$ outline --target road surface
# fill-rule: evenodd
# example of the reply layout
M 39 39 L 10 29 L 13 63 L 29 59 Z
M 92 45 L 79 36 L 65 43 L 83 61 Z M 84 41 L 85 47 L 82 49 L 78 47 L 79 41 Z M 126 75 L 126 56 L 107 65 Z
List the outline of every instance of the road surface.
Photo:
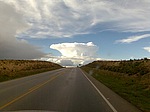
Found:
M 29 110 L 33 112 L 33 110 L 43 112 L 41 111 L 64 112 L 124 112 L 124 109 L 120 110 L 119 111 L 119 107 L 116 106 L 116 102 L 111 104 L 111 102 L 105 97 L 90 80 L 80 68 L 64 68 L 62 69 L 56 70 L 26 77 L 13 80 L 0 83 L 0 111 L 25 111 L 23 110 L 29 111 Z M 139 112 L 141 111 L 137 110 L 133 105 L 133 108 L 132 112 Z M 121 100 L 120 102 L 117 98 L 116 101 L 119 103 L 124 101 Z M 125 106 L 125 108 L 129 108 L 127 107 Z

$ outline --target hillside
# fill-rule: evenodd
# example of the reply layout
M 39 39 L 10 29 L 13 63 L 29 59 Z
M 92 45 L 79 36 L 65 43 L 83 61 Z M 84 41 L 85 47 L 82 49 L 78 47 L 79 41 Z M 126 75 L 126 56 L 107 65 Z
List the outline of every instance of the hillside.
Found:
M 150 112 L 150 59 L 144 58 L 146 59 L 134 60 L 115 61 L 95 61 L 87 65 L 80 67 L 84 70 L 98 80 L 114 91 L 127 100 L 145 112 Z
M 56 69 L 61 68 L 61 66 L 57 64 L 51 63 L 53 62 L 42 61 L 26 60 L 0 60 L 0 81 L 4 81 L 12 79 L 21 77 L 30 75 L 38 73 L 47 71 Z
M 144 58 L 146 59 L 136 60 L 129 60 L 125 61 L 127 60 L 121 61 L 94 61 L 94 62 L 87 65 L 85 65 L 92 68 L 96 68 L 102 70 L 106 70 L 116 72 L 129 74 L 127 75 L 145 75 L 150 73 L 150 59 Z

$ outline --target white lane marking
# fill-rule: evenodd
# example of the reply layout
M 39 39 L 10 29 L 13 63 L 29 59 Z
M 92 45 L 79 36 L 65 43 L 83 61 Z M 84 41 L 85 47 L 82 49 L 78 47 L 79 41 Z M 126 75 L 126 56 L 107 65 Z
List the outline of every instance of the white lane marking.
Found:
M 92 85 L 102 97 L 112 110 L 113 112 L 117 112 L 117 111 L 112 105 L 105 97 L 100 91 L 92 82 L 85 74 L 81 69 L 80 70 L 85 77 Z

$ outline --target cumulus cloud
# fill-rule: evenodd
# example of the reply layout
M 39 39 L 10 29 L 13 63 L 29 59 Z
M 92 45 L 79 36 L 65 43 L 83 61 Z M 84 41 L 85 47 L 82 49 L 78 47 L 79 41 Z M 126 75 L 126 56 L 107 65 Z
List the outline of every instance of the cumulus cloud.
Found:
M 85 43 L 79 43 L 73 42 L 75 43 L 68 43 L 52 44 L 50 47 L 50 48 L 58 50 L 64 57 L 75 57 L 73 58 L 80 57 L 87 57 L 85 56 L 91 57 L 95 56 L 98 49 L 98 47 L 91 42 Z
M 144 47 L 143 49 L 149 52 L 150 54 L 150 47 Z
M 85 43 L 79 43 L 75 42 L 73 43 L 65 43 L 53 44 L 49 47 L 52 49 L 58 50 L 58 51 L 63 55 L 58 57 L 57 56 L 53 57 L 56 59 L 58 60 L 54 60 L 56 62 L 61 64 L 62 65 L 71 65 L 86 64 L 90 62 L 98 59 L 97 56 L 98 47 L 91 42 Z M 50 56 L 49 60 L 53 60 L 53 58 L 51 57 Z
M 98 31 L 110 30 L 126 32 L 137 32 L 150 31 L 150 12 L 149 14 L 150 6 L 150 1 L 148 0 L 85 0 L 32 0 L 0 0 L 14 7 L 16 11 L 21 12 L 25 20 L 28 24 L 32 25 L 30 29 L 23 33 L 18 34 L 17 36 L 23 38 L 27 37 L 38 38 L 42 38 L 63 37 L 70 37 L 75 35 L 92 33 L 100 32 Z
M 0 59 L 32 59 L 40 57 L 44 55 L 45 54 L 38 50 L 40 49 L 36 47 L 29 44 L 26 40 L 22 39 L 17 39 L 15 36 L 16 34 L 21 32 L 29 28 L 29 25 L 23 20 L 23 16 L 17 12 L 16 11 L 13 7 L 7 4 L 0 1 L 0 16 L 1 14 L 0 21 L 1 26 L 0 29 Z
M 150 38 L 150 34 L 143 34 L 145 35 L 133 36 L 129 37 L 125 39 L 115 41 L 118 42 L 125 43 L 129 43 L 137 41 L 144 38 Z

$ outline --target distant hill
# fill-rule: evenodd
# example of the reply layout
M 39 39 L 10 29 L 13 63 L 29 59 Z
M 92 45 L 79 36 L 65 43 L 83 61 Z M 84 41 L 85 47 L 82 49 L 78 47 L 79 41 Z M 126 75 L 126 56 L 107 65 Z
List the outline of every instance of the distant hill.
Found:
M 0 60 L 0 81 L 3 81 L 12 79 L 16 78 L 30 75 L 38 73 L 47 71 L 56 69 L 61 68 L 63 68 L 59 65 L 51 62 L 44 61 L 40 61 L 28 60 Z

